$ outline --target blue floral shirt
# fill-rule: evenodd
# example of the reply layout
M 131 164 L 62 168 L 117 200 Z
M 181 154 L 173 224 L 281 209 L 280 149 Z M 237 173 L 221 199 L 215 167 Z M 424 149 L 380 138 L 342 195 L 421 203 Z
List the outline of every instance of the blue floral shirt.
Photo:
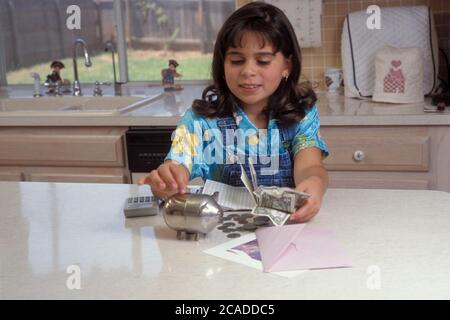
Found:
M 209 180 L 220 181 L 224 166 L 223 155 L 216 150 L 224 150 L 224 140 L 217 123 L 217 118 L 209 118 L 197 115 L 190 108 L 184 114 L 172 136 L 172 146 L 165 160 L 172 159 L 186 167 L 190 174 L 190 180 L 201 176 L 204 181 Z M 254 150 L 263 150 L 267 156 L 277 152 L 281 154 L 287 147 L 294 158 L 300 150 L 311 147 L 315 147 L 321 150 L 323 159 L 327 157 L 329 153 L 327 146 L 320 134 L 320 123 L 317 107 L 314 106 L 306 110 L 304 118 L 299 122 L 287 128 L 292 139 L 287 146 L 280 143 L 277 120 L 270 117 L 267 130 L 257 129 L 240 106 L 234 116 L 238 129 L 242 129 L 247 138 L 244 146 L 245 150 L 237 150 L 250 152 Z

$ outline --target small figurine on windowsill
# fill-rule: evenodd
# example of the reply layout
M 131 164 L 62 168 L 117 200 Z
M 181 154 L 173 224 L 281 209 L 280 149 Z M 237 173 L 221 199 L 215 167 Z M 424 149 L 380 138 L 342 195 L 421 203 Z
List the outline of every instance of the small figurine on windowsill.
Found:
M 52 68 L 52 73 L 47 75 L 46 82 L 45 80 L 46 85 L 49 89 L 48 88 L 48 93 L 56 93 L 56 89 L 58 84 L 61 86 L 66 86 L 70 85 L 70 82 L 66 79 L 63 80 L 61 77 L 61 70 L 65 68 L 65 65 L 60 61 L 53 61 L 50 66 L 51 70 Z
M 46 81 L 48 82 L 52 82 L 57 83 L 55 82 L 61 81 L 62 83 L 62 79 L 60 75 L 61 70 L 65 68 L 65 65 L 60 61 L 53 61 L 50 66 L 51 70 L 52 68 L 52 73 L 48 75 L 47 76 Z
M 169 63 L 169 68 L 165 68 L 161 70 L 162 82 L 164 86 L 164 90 L 167 91 L 181 90 L 183 89 L 180 84 L 175 84 L 175 77 L 182 77 L 182 74 L 176 72 L 176 69 L 179 65 L 177 61 L 173 59 L 170 59 L 168 63 Z

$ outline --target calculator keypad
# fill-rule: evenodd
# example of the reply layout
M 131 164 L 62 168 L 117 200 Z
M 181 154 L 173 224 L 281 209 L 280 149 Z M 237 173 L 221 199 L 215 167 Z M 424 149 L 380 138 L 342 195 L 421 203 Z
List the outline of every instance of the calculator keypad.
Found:
M 154 215 L 158 214 L 158 201 L 156 197 L 152 196 L 137 196 L 135 197 L 131 197 L 126 199 L 124 209 L 124 213 L 126 217 L 130 217 L 145 216 Z

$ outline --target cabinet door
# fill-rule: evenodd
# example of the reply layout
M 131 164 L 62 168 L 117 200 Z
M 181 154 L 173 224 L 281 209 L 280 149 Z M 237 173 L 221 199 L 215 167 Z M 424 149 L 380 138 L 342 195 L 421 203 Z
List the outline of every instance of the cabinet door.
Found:
M 432 167 L 430 163 L 430 151 L 433 139 L 428 127 L 394 127 L 390 126 L 364 127 L 354 127 L 322 127 L 321 132 L 330 150 L 330 156 L 323 162 L 329 173 L 329 187 L 334 188 L 398 189 L 431 189 L 433 185 Z

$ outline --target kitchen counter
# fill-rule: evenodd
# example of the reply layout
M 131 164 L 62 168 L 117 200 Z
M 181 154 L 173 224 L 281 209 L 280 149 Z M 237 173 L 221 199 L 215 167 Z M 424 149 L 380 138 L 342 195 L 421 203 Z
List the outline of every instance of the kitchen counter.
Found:
M 0 126 L 153 126 L 158 125 L 175 126 L 187 108 L 191 106 L 193 100 L 200 97 L 206 84 L 194 82 L 183 84 L 185 90 L 172 92 L 165 92 L 161 99 L 144 107 L 119 115 L 78 116 L 74 115 L 48 116 L 1 116 L 0 110 Z M 318 92 L 318 105 L 322 126 L 399 125 L 450 125 L 450 113 L 423 113 L 424 106 L 430 106 L 430 101 L 429 97 L 424 103 L 397 105 L 347 98 L 341 94 L 336 96 Z M 142 97 L 163 93 L 162 87 L 153 85 L 135 84 L 128 84 L 123 90 L 126 95 L 131 95 Z M 0 99 L 16 99 L 20 97 L 27 96 L 31 99 L 32 92 L 31 87 L 21 86 L 12 86 L 0 89 Z M 105 94 L 111 94 L 107 88 L 105 88 Z M 87 88 L 84 92 L 91 92 Z
M 71 184 L 15 182 L 0 182 L 0 299 L 32 298 L 37 299 L 123 298 L 164 299 L 370 299 L 450 299 L 450 194 L 438 191 L 329 189 L 326 193 L 321 211 L 310 223 L 333 229 L 352 259 L 352 268 L 307 271 L 291 279 L 263 272 L 206 254 L 201 251 L 229 240 L 218 230 L 211 231 L 207 237 L 196 242 L 176 240 L 176 233 L 166 226 L 161 216 L 125 219 L 122 212 L 123 202 L 128 195 L 149 194 L 148 186 L 101 184 Z M 81 289 L 69 290 L 66 285 L 72 275 L 74 265 L 81 269 Z

